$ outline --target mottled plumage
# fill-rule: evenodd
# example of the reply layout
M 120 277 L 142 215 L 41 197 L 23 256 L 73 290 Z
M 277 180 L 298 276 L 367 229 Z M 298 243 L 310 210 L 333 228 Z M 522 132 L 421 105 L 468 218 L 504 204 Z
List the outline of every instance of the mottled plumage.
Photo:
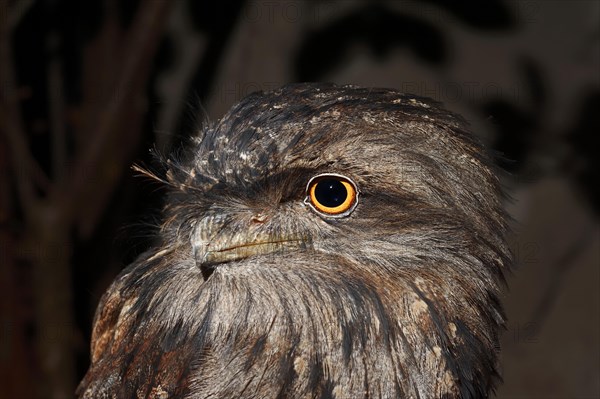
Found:
M 182 159 L 169 161 L 165 181 L 170 187 L 157 245 L 123 271 L 100 301 L 92 338 L 92 364 L 77 393 L 83 398 L 117 397 L 122 398 L 387 398 L 486 397 L 497 381 L 498 331 L 505 321 L 498 297 L 511 256 L 505 241 L 506 225 L 499 183 L 488 158 L 461 118 L 446 111 L 435 102 L 390 90 L 316 84 L 295 84 L 267 93 L 253 93 L 232 108 L 219 122 L 203 128 Z M 307 183 L 320 174 L 344 175 L 358 190 L 356 207 L 338 218 L 322 213 L 307 203 Z

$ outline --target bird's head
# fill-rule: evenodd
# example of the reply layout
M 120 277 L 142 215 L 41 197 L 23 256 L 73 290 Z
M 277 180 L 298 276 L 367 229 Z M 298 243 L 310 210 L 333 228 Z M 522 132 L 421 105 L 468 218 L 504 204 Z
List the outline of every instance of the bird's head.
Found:
M 430 100 L 403 94 L 393 90 L 298 84 L 267 93 L 252 94 L 233 107 L 218 123 L 206 126 L 181 158 L 170 160 L 166 181 L 171 188 L 160 235 L 160 244 L 125 271 L 103 300 L 116 321 L 108 329 L 99 310 L 93 355 L 100 364 L 118 330 L 149 337 L 162 351 L 151 351 L 156 359 L 184 347 L 181 360 L 189 365 L 179 376 L 187 381 L 189 392 L 203 392 L 210 380 L 213 390 L 231 398 L 243 392 L 268 393 L 287 392 L 291 397 L 322 394 L 351 398 L 362 393 L 433 397 L 444 395 L 486 395 L 495 378 L 497 333 L 504 320 L 497 297 L 510 256 L 505 242 L 506 224 L 498 180 L 480 145 L 468 132 L 463 120 Z M 122 305 L 107 306 L 116 292 Z M 129 347 L 140 347 L 141 341 L 128 337 Z

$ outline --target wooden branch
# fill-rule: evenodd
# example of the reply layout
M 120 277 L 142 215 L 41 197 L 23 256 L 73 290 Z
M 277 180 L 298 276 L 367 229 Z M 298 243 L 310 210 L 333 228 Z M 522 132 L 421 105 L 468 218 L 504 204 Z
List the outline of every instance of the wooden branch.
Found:
M 47 74 L 48 81 L 49 116 L 50 126 L 51 148 L 52 172 L 54 180 L 59 181 L 63 178 L 67 165 L 67 139 L 65 115 L 65 102 L 63 94 L 64 86 L 61 61 L 58 55 L 58 50 L 60 37 L 56 31 L 52 31 L 46 39 L 46 49 L 49 55 L 49 62 Z
M 23 272 L 23 265 L 18 263 L 18 237 L 15 231 L 16 223 L 16 213 L 10 178 L 8 160 L 8 147 L 5 136 L 0 136 L 0 298 L 0 363 L 0 383 L 2 397 L 11 398 L 33 398 L 33 388 L 30 383 L 40 371 L 28 362 L 32 355 L 32 346 L 26 334 L 27 326 L 31 324 L 32 318 L 27 312 L 26 293 L 30 287 L 30 283 L 18 275 Z
M 116 96 L 100 114 L 98 122 L 90 136 L 89 143 L 78 155 L 70 174 L 62 183 L 51 200 L 58 206 L 59 214 L 67 220 L 73 222 L 80 218 L 84 208 L 94 207 L 93 203 L 86 202 L 85 198 L 94 199 L 89 193 L 112 191 L 118 180 L 112 175 L 103 180 L 103 173 L 121 173 L 125 165 L 119 164 L 104 165 L 103 161 L 107 158 L 122 163 L 133 150 L 137 142 L 125 139 L 124 132 L 120 127 L 131 118 L 131 104 L 136 102 L 135 95 L 144 89 L 152 59 L 158 46 L 171 2 L 160 0 L 156 0 L 143 3 L 130 31 L 128 43 L 124 53 L 128 55 L 119 78 L 116 90 L 120 95 Z
M 31 214 L 35 201 L 35 194 L 32 176 L 34 169 L 38 174 L 41 169 L 37 165 L 28 148 L 26 137 L 26 130 L 23 123 L 19 101 L 17 94 L 11 44 L 11 26 L 4 18 L 0 18 L 0 65 L 0 118 L 2 122 L 1 129 L 6 136 L 10 151 L 11 168 L 13 175 L 22 209 L 25 214 Z M 10 14 L 7 0 L 0 0 L 0 12 Z
M 8 14 L 8 24 L 10 29 L 13 30 L 16 28 L 22 19 L 27 13 L 31 8 L 35 2 L 34 0 L 18 0 L 12 8 Z

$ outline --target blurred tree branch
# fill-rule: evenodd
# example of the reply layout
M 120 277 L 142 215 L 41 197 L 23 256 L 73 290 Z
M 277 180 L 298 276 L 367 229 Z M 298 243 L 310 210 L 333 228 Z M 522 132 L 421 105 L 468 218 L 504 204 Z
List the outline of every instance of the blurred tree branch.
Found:
M 31 176 L 34 169 L 40 170 L 27 148 L 26 135 L 17 94 L 11 43 L 11 26 L 8 22 L 8 18 L 0 18 L 0 63 L 0 87 L 2 92 L 0 99 L 0 118 L 2 122 L 2 130 L 7 138 L 7 143 L 10 147 L 11 153 L 12 172 L 16 175 L 15 182 L 24 213 L 33 207 L 34 197 L 33 181 Z M 0 0 L 0 12 L 5 15 L 11 15 L 7 0 Z
M 87 217 L 97 214 L 102 208 L 103 202 L 115 186 L 120 175 L 139 139 L 140 120 L 145 109 L 143 101 L 146 81 L 150 72 L 151 62 L 159 42 L 170 2 L 161 0 L 148 2 L 141 10 L 129 33 L 128 44 L 123 53 L 127 55 L 117 79 L 116 94 L 109 102 L 107 108 L 95 117 L 97 121 L 90 132 L 83 132 L 82 137 L 91 137 L 84 148 L 79 151 L 70 174 L 66 181 L 61 182 L 61 189 L 55 191 L 53 201 L 59 205 L 59 212 L 68 220 L 85 221 Z M 90 180 L 105 182 L 100 188 L 94 184 L 90 184 Z M 132 122 L 137 122 L 136 129 L 130 130 Z
M 2 201 L 3 233 L 10 230 L 5 216 L 20 210 L 23 214 L 23 229 L 15 236 L 20 251 L 4 252 L 9 240 L 2 236 L 3 258 L 2 263 L 14 267 L 20 262 L 31 264 L 35 297 L 36 350 L 40 365 L 41 380 L 36 385 L 38 396 L 46 398 L 69 398 L 73 396 L 76 380 L 73 338 L 72 281 L 70 261 L 74 226 L 88 232 L 94 225 L 139 143 L 145 107 L 144 98 L 147 81 L 171 2 L 161 0 L 142 2 L 128 31 L 111 37 L 114 47 L 119 47 L 124 57 L 119 67 L 111 71 L 95 69 L 96 74 L 114 74 L 105 78 L 117 82 L 116 91 L 119 95 L 110 99 L 109 103 L 92 117 L 95 122 L 76 132 L 81 144 L 76 149 L 72 166 L 67 168 L 65 103 L 61 94 L 64 88 L 61 71 L 61 62 L 57 52 L 59 37 L 51 33 L 47 40 L 47 46 L 51 56 L 47 70 L 52 164 L 52 182 L 46 177 L 29 149 L 28 133 L 23 120 L 13 59 L 12 34 L 24 12 L 20 2 L 12 10 L 6 0 L 0 0 L 0 10 L 10 17 L 4 18 L 0 30 L 0 80 L 2 87 L 0 110 L 1 129 L 8 149 L 8 168 L 11 173 L 10 183 L 2 180 L 2 187 L 15 186 L 20 207 L 9 206 L 9 201 Z M 25 330 L 12 317 L 8 322 L 18 330 Z M 1 284 L 13 285 L 9 272 Z M 116 18 L 108 9 L 107 21 Z M 15 395 L 24 395 L 24 391 L 15 391 Z M 30 377 L 35 376 L 35 371 L 30 371 Z

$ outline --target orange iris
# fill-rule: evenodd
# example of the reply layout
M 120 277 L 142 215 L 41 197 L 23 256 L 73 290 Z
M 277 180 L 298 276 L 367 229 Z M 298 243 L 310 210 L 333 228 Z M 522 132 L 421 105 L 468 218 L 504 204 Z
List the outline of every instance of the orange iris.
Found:
M 321 175 L 314 178 L 309 182 L 308 193 L 311 205 L 318 211 L 328 215 L 341 215 L 349 211 L 355 206 L 357 198 L 357 191 L 353 182 L 342 176 L 332 174 L 330 175 Z

